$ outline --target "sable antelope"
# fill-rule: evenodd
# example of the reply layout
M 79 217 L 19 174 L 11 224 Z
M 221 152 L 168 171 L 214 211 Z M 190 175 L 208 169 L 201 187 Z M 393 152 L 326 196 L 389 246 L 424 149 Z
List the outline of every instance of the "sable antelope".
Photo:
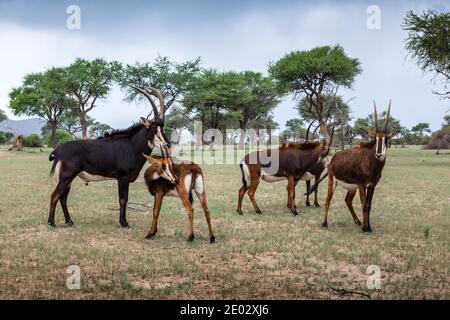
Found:
M 297 208 L 295 202 L 295 187 L 299 180 L 303 178 L 307 172 L 311 170 L 316 164 L 321 163 L 325 166 L 326 158 L 329 152 L 330 148 L 327 143 L 313 142 L 306 142 L 299 144 L 286 144 L 277 149 L 261 151 L 257 151 L 246 155 L 241 162 L 240 166 L 242 174 L 242 180 L 243 186 L 240 188 L 238 201 L 237 212 L 242 215 L 242 202 L 244 194 L 247 192 L 255 210 L 258 215 L 262 213 L 255 199 L 255 193 L 259 184 L 261 179 L 267 182 L 274 182 L 288 179 L 288 207 L 294 215 L 298 214 Z
M 324 170 L 327 166 L 327 162 L 325 158 L 324 161 L 321 161 L 312 166 L 302 177 L 300 180 L 306 182 L 306 188 L 307 192 L 305 194 L 307 198 L 305 204 L 308 208 L 311 204 L 309 198 L 310 195 L 309 190 L 311 186 L 311 182 L 314 178 L 314 182 L 316 185 L 319 181 Z M 318 201 L 318 188 L 314 188 L 314 204 L 316 207 L 320 207 L 320 205 Z M 297 186 L 298 181 L 299 180 L 295 181 L 294 188 Z M 289 201 L 288 199 L 287 206 L 289 209 Z M 288 193 L 289 195 L 289 191 L 288 189 Z
M 151 229 L 145 238 L 150 239 L 156 235 L 158 219 L 164 196 L 170 196 L 179 197 L 187 211 L 189 220 L 188 227 L 189 236 L 188 241 L 193 241 L 194 237 L 193 224 L 193 200 L 192 191 L 194 190 L 201 203 L 209 229 L 210 243 L 214 243 L 215 239 L 211 224 L 210 212 L 207 204 L 207 200 L 205 190 L 205 180 L 201 168 L 195 163 L 182 161 L 178 163 L 173 162 L 171 157 L 165 156 L 163 149 L 162 151 L 163 157 L 153 157 L 143 154 L 151 165 L 145 172 L 144 178 L 149 191 L 154 197 L 153 219 Z
M 373 194 L 376 186 L 381 178 L 381 174 L 385 164 L 386 156 L 386 151 L 389 139 L 397 133 L 389 130 L 389 120 L 391 105 L 390 100 L 388 108 L 384 129 L 379 129 L 376 106 L 374 101 L 374 109 L 375 131 L 368 131 L 367 135 L 373 138 L 371 142 L 364 143 L 357 147 L 338 152 L 332 158 L 328 167 L 328 191 L 325 206 L 324 220 L 322 226 L 327 228 L 328 224 L 327 219 L 331 200 L 334 192 L 334 182 L 348 190 L 345 201 L 356 225 L 362 225 L 354 210 L 352 203 L 357 190 L 359 191 L 360 199 L 363 210 L 363 215 L 362 232 L 372 232 L 369 219 Z M 316 184 L 313 188 L 318 188 Z
M 305 181 L 306 183 L 306 200 L 305 204 L 308 208 L 310 205 L 309 197 L 310 195 L 308 192 L 311 186 L 311 180 L 315 179 L 314 180 L 314 184 L 318 183 L 323 172 L 327 165 L 327 161 L 321 161 L 317 163 L 306 172 L 300 180 Z M 314 204 L 316 207 L 320 207 L 318 200 L 318 187 L 314 191 Z M 310 124 L 308 128 L 306 133 L 305 142 L 308 143 L 309 141 L 309 133 L 312 126 L 316 120 L 313 120 Z M 313 133 L 313 137 L 315 136 L 316 132 L 320 127 L 320 123 L 315 129 Z M 297 185 L 298 181 L 295 182 L 294 189 Z M 289 208 L 289 199 L 286 206 Z M 288 193 L 289 196 L 289 190 Z
M 164 114 L 165 110 L 164 99 L 158 90 L 150 87 L 151 92 L 159 99 L 161 109 L 159 113 L 149 91 L 130 85 L 136 91 L 143 94 L 151 103 L 154 114 L 154 121 L 142 118 L 140 123 L 124 130 L 116 130 L 106 134 L 102 137 L 94 140 L 76 141 L 68 142 L 58 147 L 50 154 L 49 159 L 53 164 L 51 171 L 51 175 L 58 171 L 59 181 L 51 196 L 48 224 L 54 227 L 56 204 L 60 201 L 64 213 L 65 221 L 69 226 L 73 225 L 67 206 L 67 199 L 73 179 L 78 176 L 86 182 L 114 179 L 118 180 L 118 185 L 120 208 L 120 216 L 119 221 L 122 227 L 128 227 L 126 216 L 126 207 L 128 200 L 129 183 L 136 180 L 145 162 L 142 153 L 150 154 L 154 146 L 158 145 L 162 148 L 170 148 L 170 143 L 164 132 Z

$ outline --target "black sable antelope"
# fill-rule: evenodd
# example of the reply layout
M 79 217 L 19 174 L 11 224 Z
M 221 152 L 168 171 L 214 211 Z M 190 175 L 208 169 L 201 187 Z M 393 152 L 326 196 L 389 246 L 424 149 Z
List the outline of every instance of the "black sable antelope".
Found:
M 259 184 L 261 179 L 267 182 L 275 182 L 288 179 L 288 207 L 294 215 L 298 215 L 295 199 L 295 187 L 299 181 L 311 170 L 317 165 L 321 163 L 322 166 L 326 166 L 326 157 L 331 149 L 327 143 L 313 142 L 307 142 L 299 144 L 286 144 L 277 149 L 253 152 L 245 156 L 240 165 L 243 178 L 242 177 L 243 186 L 240 188 L 238 201 L 237 212 L 242 215 L 242 201 L 245 194 L 247 192 L 256 212 L 260 214 L 261 211 L 255 200 L 255 193 Z
M 67 206 L 67 199 L 73 179 L 78 176 L 86 182 L 98 181 L 110 179 L 116 179 L 118 183 L 120 210 L 120 217 L 119 221 L 122 227 L 128 227 L 126 216 L 126 208 L 128 200 L 129 183 L 135 181 L 146 161 L 142 154 L 150 154 L 155 145 L 165 148 L 170 148 L 170 143 L 163 131 L 165 106 L 164 99 L 159 91 L 150 87 L 149 91 L 129 85 L 134 89 L 144 95 L 151 103 L 154 114 L 154 120 L 141 118 L 141 122 L 125 130 L 117 130 L 106 134 L 102 137 L 94 140 L 74 141 L 63 144 L 54 150 L 50 155 L 49 160 L 54 162 L 50 174 L 57 172 L 59 180 L 57 185 L 51 196 L 48 222 L 49 226 L 55 226 L 55 212 L 56 206 L 59 200 L 64 213 L 65 221 L 69 226 L 73 225 Z M 159 115 L 155 103 L 152 98 L 151 93 L 159 99 L 160 105 Z
M 374 101 L 375 128 L 375 132 L 369 130 L 367 133 L 373 140 L 368 143 L 364 143 L 357 147 L 338 152 L 333 157 L 328 167 L 328 193 L 325 206 L 324 220 L 322 226 L 327 228 L 328 224 L 327 219 L 331 200 L 334 192 L 334 181 L 343 187 L 348 190 L 345 201 L 350 211 L 354 221 L 358 225 L 362 225 L 354 210 L 352 203 L 357 190 L 359 191 L 360 199 L 363 210 L 363 215 L 362 232 L 372 232 L 369 219 L 371 210 L 371 206 L 374 190 L 380 179 L 385 164 L 386 156 L 386 151 L 389 139 L 397 133 L 388 130 L 391 102 L 389 104 L 384 129 L 378 129 L 378 123 L 376 106 Z M 313 188 L 317 188 L 317 183 Z
M 184 162 L 174 163 L 170 157 L 164 155 L 164 150 L 162 158 L 156 158 L 143 154 L 151 165 L 146 171 L 144 175 L 145 181 L 149 191 L 154 197 L 153 219 L 151 229 L 146 238 L 149 239 L 156 235 L 158 219 L 164 196 L 170 196 L 179 197 L 187 210 L 189 219 L 188 230 L 189 236 L 188 241 L 194 240 L 193 222 L 194 214 L 192 205 L 193 201 L 192 191 L 194 191 L 201 203 L 209 229 L 210 243 L 214 243 L 215 239 L 211 224 L 210 212 L 207 203 L 205 188 L 205 180 L 201 168 L 196 164 L 192 162 Z

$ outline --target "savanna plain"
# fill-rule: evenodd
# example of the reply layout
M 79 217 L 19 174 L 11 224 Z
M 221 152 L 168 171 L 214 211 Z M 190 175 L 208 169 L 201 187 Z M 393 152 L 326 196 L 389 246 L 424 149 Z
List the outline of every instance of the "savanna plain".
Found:
M 75 226 L 71 228 L 65 226 L 61 208 L 57 212 L 57 229 L 46 225 L 50 195 L 56 183 L 56 177 L 50 177 L 49 149 L 27 149 L 23 152 L 13 152 L 1 145 L 0 153 L 0 299 L 349 299 L 367 299 L 361 294 L 341 294 L 329 287 L 364 293 L 375 299 L 450 299 L 450 153 L 423 150 L 418 147 L 389 148 L 382 179 L 375 191 L 371 216 L 372 234 L 365 236 L 353 222 L 344 201 L 345 191 L 338 187 L 332 201 L 328 230 L 321 227 L 323 208 L 305 207 L 305 183 L 298 183 L 297 201 L 301 214 L 295 218 L 286 207 L 286 182 L 261 183 L 255 196 L 264 214 L 255 213 L 247 196 L 244 200 L 243 217 L 236 214 L 237 194 L 241 184 L 241 174 L 238 165 L 201 164 L 206 178 L 207 195 L 217 241 L 209 245 L 207 227 L 199 201 L 194 200 L 196 239 L 191 243 L 187 243 L 187 215 L 179 199 L 166 197 L 160 217 L 157 237 L 151 240 L 144 239 L 150 227 L 152 199 L 145 187 L 142 170 L 140 178 L 130 187 L 130 201 L 139 204 L 135 207 L 144 211 L 128 209 L 129 229 L 120 228 L 118 221 L 118 194 L 115 181 L 95 183 L 85 186 L 79 178 L 74 181 L 68 203 Z M 78 291 L 66 288 L 67 268 L 72 265 L 80 266 L 81 287 Z M 367 268 L 371 265 L 379 266 L 381 274 L 381 289 L 373 290 L 367 289 Z M 321 183 L 318 202 L 323 206 L 326 184 Z M 356 196 L 354 206 L 361 217 L 359 204 Z

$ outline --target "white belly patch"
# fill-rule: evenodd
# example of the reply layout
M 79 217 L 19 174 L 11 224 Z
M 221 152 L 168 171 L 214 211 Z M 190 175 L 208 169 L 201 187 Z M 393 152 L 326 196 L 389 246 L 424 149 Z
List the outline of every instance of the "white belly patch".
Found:
M 358 185 L 356 184 L 350 184 L 340 180 L 336 179 L 336 177 L 333 178 L 336 180 L 337 184 L 343 187 L 344 189 L 354 191 L 352 190 L 356 190 L 358 189 Z
M 308 172 L 307 172 L 302 176 L 301 180 L 304 181 L 309 181 L 315 178 L 315 176 Z
M 100 176 L 98 175 L 92 175 L 88 173 L 83 171 L 77 176 L 81 179 L 87 183 L 92 182 L 96 182 L 108 180 L 114 180 L 114 178 Z
M 286 177 L 279 177 L 271 175 L 263 174 L 262 172 L 261 176 L 262 180 L 266 181 L 267 182 L 276 182 L 284 180 L 288 180 L 287 179 Z

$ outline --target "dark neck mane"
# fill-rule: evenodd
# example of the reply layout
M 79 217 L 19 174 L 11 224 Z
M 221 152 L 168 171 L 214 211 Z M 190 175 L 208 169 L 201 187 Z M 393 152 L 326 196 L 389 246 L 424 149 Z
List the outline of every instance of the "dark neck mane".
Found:
M 284 144 L 280 146 L 280 150 L 292 149 L 296 149 L 303 150 L 312 149 L 320 145 L 321 144 L 319 141 L 315 141 L 313 142 L 294 143 L 292 143 Z
M 111 132 L 107 132 L 102 136 L 97 139 L 103 139 L 119 137 L 129 137 L 133 136 L 139 132 L 144 126 L 142 123 L 138 123 L 126 129 L 120 129 L 109 131 Z
M 368 142 L 361 142 L 360 145 L 361 148 L 365 148 L 370 149 L 374 147 L 376 143 L 376 140 L 374 139 Z

